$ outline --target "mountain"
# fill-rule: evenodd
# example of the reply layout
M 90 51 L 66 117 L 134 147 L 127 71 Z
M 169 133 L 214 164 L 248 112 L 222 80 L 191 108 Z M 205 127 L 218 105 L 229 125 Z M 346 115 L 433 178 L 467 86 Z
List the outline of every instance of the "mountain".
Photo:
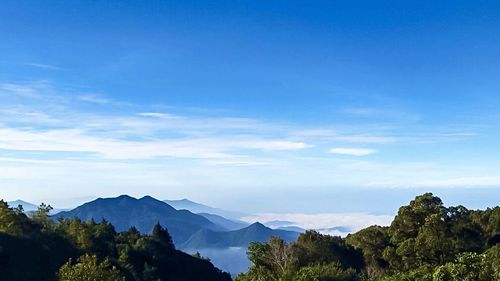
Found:
M 289 221 L 277 220 L 272 220 L 274 221 L 270 221 L 263 223 L 266 226 L 272 228 L 278 228 L 292 226 L 296 225 L 296 222 Z
M 352 228 L 345 226 L 337 226 L 333 227 L 320 229 L 317 230 L 320 231 L 326 231 L 324 232 L 331 231 L 346 232 L 351 232 L 353 231 Z
M 24 211 L 27 212 L 36 211 L 38 208 L 38 206 L 34 204 L 21 200 L 17 200 L 13 201 L 7 202 L 10 207 L 16 207 L 20 205 L 22 206 Z
M 206 218 L 215 224 L 229 231 L 234 230 L 241 229 L 248 226 L 249 224 L 245 222 L 237 220 L 228 219 L 221 216 L 207 213 L 198 213 L 198 215 L 200 215 Z
M 300 227 L 296 226 L 284 226 L 286 227 L 282 227 L 276 228 L 282 230 L 292 231 L 300 233 L 302 233 L 306 232 L 306 230 Z
M 23 206 L 23 208 L 24 212 L 28 214 L 33 212 L 37 210 L 38 209 L 38 205 L 21 200 L 17 200 L 13 201 L 7 202 L 10 207 L 16 207 L 19 205 Z M 55 208 L 51 210 L 50 214 L 54 215 L 62 211 L 68 210 L 66 209 L 55 209 Z
M 274 230 L 265 226 L 260 223 L 255 223 L 243 229 L 225 232 L 219 232 L 207 229 L 200 230 L 194 234 L 184 243 L 179 247 L 182 249 L 192 249 L 215 248 L 242 247 L 247 247 L 250 242 L 262 242 L 266 241 L 273 236 L 278 236 L 287 241 L 294 241 L 300 233 L 282 230 Z
M 353 232 L 352 228 L 345 226 L 336 226 L 334 227 L 318 229 L 317 230 L 317 231 L 323 234 L 326 234 L 335 236 L 339 236 L 344 237 Z
M 188 210 L 194 213 L 205 213 L 217 215 L 226 218 L 235 219 L 239 219 L 242 217 L 246 216 L 246 214 L 238 212 L 222 210 L 222 209 L 212 207 L 185 199 L 179 200 L 165 200 L 163 201 L 178 210 Z
M 216 231 L 222 229 L 206 218 L 202 216 L 192 213 L 186 210 L 177 210 L 168 204 L 148 196 L 138 199 L 125 195 L 114 198 L 100 198 L 82 205 L 70 211 L 63 211 L 53 217 L 56 218 L 71 218 L 76 217 L 82 220 L 91 220 L 100 221 L 104 219 L 113 224 L 117 231 L 125 231 L 134 225 L 141 233 L 150 233 L 154 225 L 158 222 L 163 226 L 167 228 L 176 244 L 180 244 L 186 241 L 192 234 L 202 230 L 211 230 Z

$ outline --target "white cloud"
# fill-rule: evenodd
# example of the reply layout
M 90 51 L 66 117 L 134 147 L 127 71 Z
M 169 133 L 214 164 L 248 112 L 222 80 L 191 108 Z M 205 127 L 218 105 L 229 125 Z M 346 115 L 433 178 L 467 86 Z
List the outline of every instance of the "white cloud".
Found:
M 347 155 L 356 156 L 365 156 L 373 154 L 377 152 L 377 151 L 373 149 L 361 148 L 353 148 L 340 147 L 336 148 L 333 148 L 329 150 L 330 153 L 335 154 Z
M 296 226 L 306 229 L 314 229 L 318 230 L 322 229 L 325 234 L 335 234 L 344 235 L 348 233 L 348 232 L 329 230 L 327 229 L 334 227 L 343 227 L 348 228 L 354 232 L 372 225 L 378 225 L 385 226 L 390 224 L 394 216 L 392 215 L 378 215 L 363 213 L 326 213 L 312 214 L 290 213 L 280 214 L 282 213 L 265 213 L 256 215 L 244 217 L 243 220 L 251 223 L 254 222 L 285 221 L 294 222 Z
M 37 63 L 25 63 L 25 65 L 39 68 L 53 70 L 61 70 L 61 68 L 53 65 Z
M 307 143 L 256 138 L 252 139 L 219 138 L 215 137 L 209 138 L 193 138 L 140 140 L 136 141 L 96 136 L 82 130 L 74 129 L 28 130 L 0 127 L 0 148 L 9 150 L 28 151 L 79 152 L 94 153 L 108 159 L 145 159 L 157 157 L 206 158 L 232 158 L 233 154 L 242 149 L 281 150 L 293 150 L 305 148 Z
M 20 96 L 29 97 L 34 97 L 37 92 L 31 85 L 18 84 L 12 83 L 4 83 L 0 84 L 0 93 L 7 94 L 12 94 Z
M 413 144 L 426 139 L 447 141 L 476 136 L 464 129 L 449 133 L 437 132 L 402 136 L 396 129 L 375 124 L 365 126 L 359 125 L 326 124 L 324 127 L 281 123 L 267 120 L 224 115 L 220 112 L 204 111 L 192 111 L 169 107 L 123 104 L 117 101 L 98 96 L 68 91 L 72 94 L 61 94 L 54 85 L 43 80 L 30 83 L 0 83 L 0 143 L 1 157 L 11 159 L 1 163 L 3 167 L 26 166 L 22 169 L 5 170 L 5 176 L 15 188 L 30 186 L 54 188 L 54 194 L 79 181 L 95 188 L 114 186 L 117 193 L 135 193 L 138 186 L 153 189 L 162 187 L 161 192 L 177 192 L 181 197 L 189 188 L 197 196 L 205 189 L 235 190 L 238 194 L 254 188 L 264 191 L 270 186 L 290 190 L 337 188 L 345 186 L 380 187 L 443 186 L 472 186 L 473 182 L 491 185 L 500 181 L 482 176 L 499 173 L 497 167 L 492 165 L 488 171 L 479 171 L 465 167 L 458 171 L 455 164 L 452 169 L 445 163 L 433 165 L 388 159 L 376 161 L 370 158 L 330 157 L 327 152 L 333 143 L 335 147 L 329 152 L 357 156 L 376 154 L 376 149 L 362 148 L 374 144 L 388 150 L 395 144 Z M 103 107 L 82 111 L 82 97 L 86 102 L 101 103 Z M 47 162 L 30 163 L 29 161 L 47 161 L 57 166 L 46 171 Z M 137 165 L 127 167 L 124 163 L 133 163 Z M 71 159 L 71 164 L 59 161 Z M 169 166 L 166 172 L 165 161 Z M 154 165 L 154 172 L 149 170 Z
M 151 117 L 163 119 L 180 119 L 180 117 L 172 114 L 156 112 L 143 112 L 136 115 L 146 117 Z
M 102 104 L 101 105 L 110 103 L 111 101 L 111 100 L 101 97 L 97 95 L 89 94 L 85 95 L 83 95 L 79 96 L 79 99 L 86 102 L 98 104 Z

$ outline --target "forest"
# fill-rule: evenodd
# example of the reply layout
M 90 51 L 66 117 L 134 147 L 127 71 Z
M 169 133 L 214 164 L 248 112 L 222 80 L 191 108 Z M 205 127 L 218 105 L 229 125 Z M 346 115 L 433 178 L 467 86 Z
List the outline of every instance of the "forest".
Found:
M 428 192 L 417 197 L 407 205 L 400 208 L 390 226 L 371 226 L 344 237 L 324 235 L 312 230 L 302 233 L 296 241 L 288 242 L 276 236 L 263 243 L 251 243 L 247 253 L 252 265 L 246 273 L 236 276 L 235 281 L 369 281 L 496 281 L 500 280 L 500 206 L 483 210 L 469 210 L 463 206 L 445 207 L 441 199 Z M 209 260 L 198 255 L 189 255 L 176 249 L 168 230 L 157 223 L 150 234 L 142 234 L 135 228 L 119 233 L 106 221 L 97 222 L 74 219 L 59 219 L 55 221 L 48 215 L 52 207 L 42 204 L 35 213 L 26 215 L 21 207 L 10 207 L 5 201 L 0 201 L 0 279 L 12 281 L 23 280 L 55 281 L 92 280 L 106 281 L 125 280 L 150 281 L 154 280 L 191 281 L 231 280 L 231 276 L 214 267 Z
M 287 243 L 276 237 L 265 243 L 254 243 L 249 246 L 248 255 L 252 265 L 248 272 L 237 276 L 236 281 L 255 281 L 259 280 L 274 281 L 351 281 L 359 280 L 404 281 L 500 281 L 500 207 L 479 211 L 471 211 L 462 206 L 452 207 L 443 206 L 442 200 L 429 193 L 418 196 L 406 206 L 401 207 L 389 227 L 371 226 L 348 236 L 344 239 L 326 235 L 313 231 L 308 231 L 300 236 L 296 242 Z
M 11 281 L 51 281 L 55 280 L 66 281 L 108 281 L 139 280 L 143 281 L 162 280 L 197 281 L 222 281 L 231 280 L 230 275 L 217 269 L 206 259 L 198 255 L 190 255 L 176 250 L 169 232 L 159 224 L 155 225 L 150 235 L 142 235 L 135 227 L 118 234 L 111 224 L 104 220 L 98 223 L 91 220 L 85 222 L 78 219 L 61 219 L 54 221 L 49 215 L 51 207 L 43 204 L 29 218 L 20 207 L 11 208 L 4 201 L 0 201 L 0 280 Z

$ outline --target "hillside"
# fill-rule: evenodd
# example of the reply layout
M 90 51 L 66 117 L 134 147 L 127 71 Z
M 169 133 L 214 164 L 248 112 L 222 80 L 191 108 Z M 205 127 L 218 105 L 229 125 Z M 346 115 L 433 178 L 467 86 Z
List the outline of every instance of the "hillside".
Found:
M 273 236 L 277 236 L 287 241 L 295 240 L 299 234 L 295 232 L 280 230 L 274 230 L 265 226 L 260 223 L 255 223 L 245 228 L 233 231 L 223 232 L 219 232 L 206 229 L 201 230 L 192 235 L 187 241 L 179 246 L 179 248 L 184 249 L 222 248 L 237 247 L 247 247 L 252 242 L 261 242 L 266 241 Z
M 125 195 L 114 198 L 100 198 L 82 205 L 70 211 L 61 212 L 53 217 L 58 218 L 78 218 L 84 221 L 92 219 L 98 222 L 104 219 L 114 225 L 116 231 L 124 231 L 133 226 L 137 228 L 141 233 L 150 233 L 154 225 L 158 222 L 167 228 L 171 234 L 175 243 L 178 244 L 185 242 L 192 234 L 202 229 L 217 230 L 224 230 L 202 216 L 190 212 L 186 210 L 177 210 L 166 203 L 155 199 L 149 196 L 138 199 Z
M 17 281 L 56 281 L 60 280 L 129 281 L 162 280 L 189 281 L 231 281 L 230 276 L 216 268 L 207 260 L 184 253 L 175 249 L 167 230 L 157 223 L 150 235 L 144 235 L 133 229 L 118 234 L 112 225 L 107 222 L 96 223 L 91 221 L 85 222 L 75 219 L 56 222 L 47 217 L 47 212 L 37 212 L 33 218 L 8 206 L 5 202 L 0 201 L 0 280 Z
M 218 215 L 206 213 L 198 213 L 198 215 L 200 215 L 206 218 L 215 224 L 229 231 L 240 229 L 241 229 L 248 226 L 249 224 L 245 222 L 233 219 L 228 219 L 224 217 Z

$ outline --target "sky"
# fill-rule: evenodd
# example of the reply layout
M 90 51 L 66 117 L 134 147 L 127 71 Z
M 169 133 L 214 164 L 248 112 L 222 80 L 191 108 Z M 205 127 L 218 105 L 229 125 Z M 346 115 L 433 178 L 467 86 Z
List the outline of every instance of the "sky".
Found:
M 232 0 L 224 1 L 41 1 L 5 0 L 0 8 L 0 197 L 9 200 L 21 199 L 37 203 L 47 202 L 57 207 L 70 207 L 95 198 L 127 194 L 139 197 L 148 194 L 161 199 L 187 198 L 211 205 L 250 213 L 290 215 L 348 213 L 391 215 L 415 196 L 428 191 L 442 197 L 446 204 L 462 204 L 473 209 L 497 205 L 500 197 L 500 75 L 500 1 L 307 1 Z

